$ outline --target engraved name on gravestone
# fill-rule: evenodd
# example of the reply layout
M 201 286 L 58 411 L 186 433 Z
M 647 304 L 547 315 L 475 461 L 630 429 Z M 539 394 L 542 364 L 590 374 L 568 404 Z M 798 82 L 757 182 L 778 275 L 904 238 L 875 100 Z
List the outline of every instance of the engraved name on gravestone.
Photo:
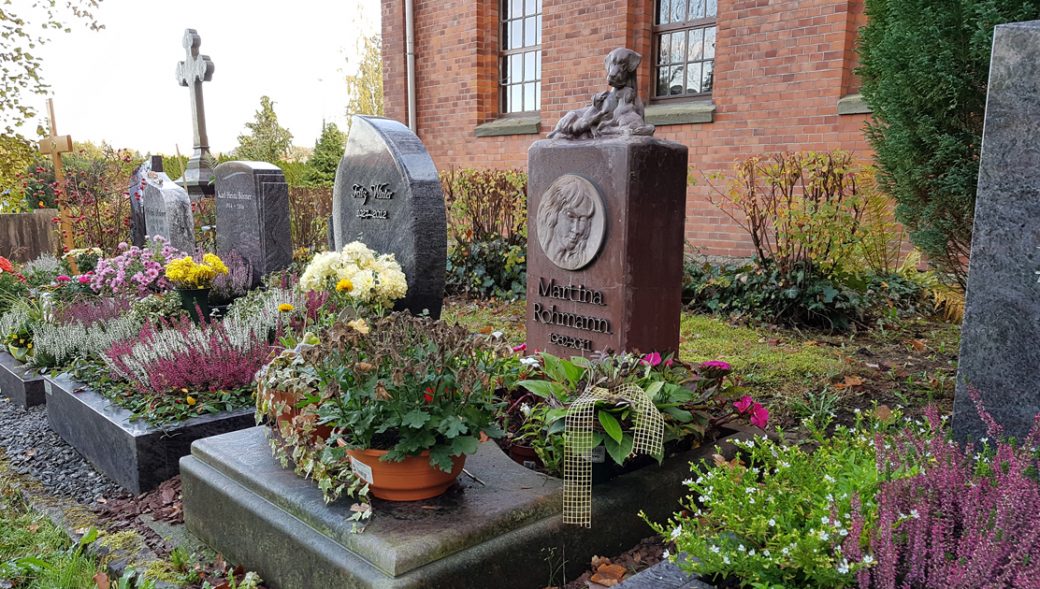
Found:
M 978 391 L 984 406 L 1009 435 L 1023 439 L 1040 409 L 1040 386 L 1036 385 L 1040 369 L 1040 289 L 1035 272 L 1040 268 L 1040 154 L 1036 141 L 1040 127 L 1040 20 L 996 26 L 994 36 L 971 251 L 953 417 L 954 434 L 960 441 L 975 440 L 989 435 L 969 396 L 969 386 Z
M 267 162 L 233 161 L 218 165 L 214 171 L 216 176 L 216 247 L 218 255 L 228 260 L 233 252 L 243 258 L 252 270 L 252 284 L 257 285 L 266 274 L 287 268 L 292 263 L 292 242 L 290 230 L 289 199 L 288 187 L 281 169 Z
M 131 207 L 130 227 L 131 231 L 131 244 L 140 247 L 144 246 L 147 233 L 143 201 L 143 194 L 146 174 L 150 171 L 163 172 L 162 156 L 152 156 L 136 168 L 131 178 L 127 193 Z
M 190 198 L 186 190 L 178 185 L 163 172 L 151 170 L 145 173 L 142 200 L 147 236 L 162 236 L 169 240 L 171 247 L 186 253 L 194 253 L 195 249 L 193 219 Z
M 654 127 L 643 122 L 643 109 L 636 92 L 635 72 L 641 57 L 628 49 L 616 49 L 604 61 L 611 89 L 598 95 L 592 105 L 566 114 L 548 139 L 534 143 L 529 151 L 527 279 L 527 347 L 561 356 L 586 355 L 599 351 L 678 352 L 686 188 L 687 147 L 652 137 Z
M 333 239 L 337 249 L 353 241 L 361 241 L 379 253 L 393 253 L 400 264 L 408 280 L 408 293 L 398 307 L 418 314 L 427 309 L 433 317 L 439 317 L 442 306 L 446 265 L 446 224 L 444 199 L 436 167 L 421 141 L 405 126 L 395 121 L 374 117 L 354 116 L 343 157 L 337 170 L 333 202 Z

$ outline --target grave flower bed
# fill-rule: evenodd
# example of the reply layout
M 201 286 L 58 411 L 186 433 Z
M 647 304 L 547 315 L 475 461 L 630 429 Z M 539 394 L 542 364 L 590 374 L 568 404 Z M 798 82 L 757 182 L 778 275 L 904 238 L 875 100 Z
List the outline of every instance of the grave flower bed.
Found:
M 37 288 L 0 320 L 5 332 L 15 336 L 28 352 L 24 357 L 35 369 L 45 373 L 50 426 L 111 478 L 135 493 L 146 489 L 177 473 L 177 459 L 188 452 L 191 440 L 252 425 L 253 377 L 267 359 L 276 336 L 291 330 L 293 318 L 277 309 L 298 302 L 295 290 L 274 288 L 256 291 L 234 303 L 223 319 L 189 317 L 165 272 L 176 259 L 183 268 L 190 260 L 158 238 L 145 248 L 121 246 L 118 255 L 85 261 L 79 255 L 71 266 L 93 268 L 81 275 L 59 274 Z M 216 275 L 222 267 L 207 253 L 197 265 L 205 264 Z M 186 279 L 174 264 L 174 280 Z

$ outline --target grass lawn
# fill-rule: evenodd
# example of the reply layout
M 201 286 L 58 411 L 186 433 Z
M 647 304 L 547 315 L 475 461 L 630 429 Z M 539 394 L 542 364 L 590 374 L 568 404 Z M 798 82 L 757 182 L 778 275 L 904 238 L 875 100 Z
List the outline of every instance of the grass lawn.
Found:
M 724 317 L 683 312 L 680 335 L 680 359 L 693 363 L 709 360 L 726 360 L 755 398 L 766 404 L 773 416 L 772 423 L 792 433 L 802 428 L 802 419 L 809 419 L 819 426 L 853 421 L 855 409 L 868 410 L 875 405 L 901 406 L 912 410 L 934 402 L 946 413 L 951 409 L 959 341 L 959 326 L 930 318 L 910 318 L 891 325 L 840 335 L 804 331 L 774 326 L 730 322 Z M 525 302 L 477 301 L 458 298 L 447 300 L 442 316 L 483 334 L 500 331 L 509 343 L 523 343 Z

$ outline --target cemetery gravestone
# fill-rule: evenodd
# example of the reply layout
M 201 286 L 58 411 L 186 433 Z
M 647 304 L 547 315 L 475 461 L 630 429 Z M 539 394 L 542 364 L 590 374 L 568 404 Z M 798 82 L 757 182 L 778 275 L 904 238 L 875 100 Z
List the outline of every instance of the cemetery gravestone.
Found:
M 1040 409 L 1040 389 L 1036 383 L 1040 370 L 1040 291 L 1037 272 L 1040 268 L 1040 157 L 1035 138 L 1040 131 L 1040 21 L 1000 25 L 995 29 L 980 167 L 953 419 L 954 435 L 961 440 L 975 440 L 989 435 L 970 398 L 969 387 L 978 391 L 985 408 L 1010 435 L 1023 439 Z
M 228 260 L 232 253 L 242 257 L 252 269 L 252 285 L 258 285 L 264 275 L 288 267 L 292 262 L 292 241 L 290 229 L 289 193 L 283 172 L 277 166 L 263 162 L 236 161 L 219 164 L 215 170 L 216 180 L 217 254 Z
M 333 201 L 333 237 L 337 249 L 353 241 L 360 241 L 380 253 L 393 253 L 400 264 L 408 280 L 408 293 L 398 306 L 418 314 L 426 310 L 435 318 L 439 317 L 442 305 L 446 267 L 446 223 L 444 199 L 436 167 L 421 141 L 404 125 L 392 120 L 354 115 L 344 155 L 337 170 Z
M 186 190 L 175 183 L 164 172 L 150 171 L 145 174 L 142 199 L 147 235 L 152 237 L 161 236 L 169 240 L 170 246 L 187 254 L 195 253 L 194 224 L 190 198 Z
M 527 347 L 563 356 L 603 351 L 678 352 L 686 189 L 687 147 L 652 137 L 653 127 L 642 121 L 643 107 L 635 93 L 635 71 L 640 55 L 625 49 L 616 49 L 607 58 L 608 79 L 613 88 L 591 106 L 564 115 L 550 139 L 536 142 L 529 150 L 527 284 Z
M 131 241 L 132 245 L 140 247 L 144 246 L 147 233 L 143 202 L 143 192 L 146 181 L 146 176 L 149 171 L 163 172 L 163 162 L 161 156 L 151 156 L 149 160 L 144 162 L 136 168 L 131 178 L 127 193 L 130 200 L 131 210 Z

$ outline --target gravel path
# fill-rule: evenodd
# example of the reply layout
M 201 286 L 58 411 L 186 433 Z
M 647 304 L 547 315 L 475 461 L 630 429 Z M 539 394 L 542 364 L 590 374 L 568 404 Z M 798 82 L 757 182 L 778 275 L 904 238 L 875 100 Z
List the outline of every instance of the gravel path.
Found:
M 16 406 L 7 399 L 0 396 L 0 447 L 12 469 L 19 474 L 33 476 L 53 495 L 70 498 L 84 505 L 92 504 L 99 498 L 111 499 L 128 496 L 119 486 L 97 471 L 74 449 L 49 429 L 45 406 L 40 406 L 24 410 Z

